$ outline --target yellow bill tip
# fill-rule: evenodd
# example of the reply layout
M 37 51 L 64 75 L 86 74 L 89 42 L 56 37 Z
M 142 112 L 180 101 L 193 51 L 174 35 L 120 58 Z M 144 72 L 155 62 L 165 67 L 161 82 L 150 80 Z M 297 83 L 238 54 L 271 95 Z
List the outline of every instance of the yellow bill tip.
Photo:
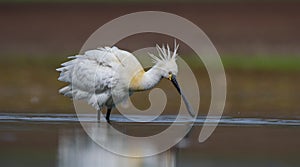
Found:
M 171 80 L 172 78 L 172 74 L 169 74 L 169 75 L 168 79 Z

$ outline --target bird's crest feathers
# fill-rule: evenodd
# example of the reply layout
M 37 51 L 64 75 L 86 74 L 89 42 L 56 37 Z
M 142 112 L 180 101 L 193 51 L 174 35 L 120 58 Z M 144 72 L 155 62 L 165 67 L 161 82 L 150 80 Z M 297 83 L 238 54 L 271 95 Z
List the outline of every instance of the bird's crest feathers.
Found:
M 161 48 L 159 45 L 156 45 L 157 53 L 158 51 L 158 56 L 156 56 L 150 53 L 148 53 L 151 58 L 152 58 L 154 63 L 163 62 L 167 62 L 173 60 L 175 61 L 176 60 L 177 52 L 179 45 L 178 43 L 177 45 L 175 40 L 174 45 L 174 50 L 172 54 L 171 53 L 169 45 L 166 46 L 166 48 L 163 44 Z

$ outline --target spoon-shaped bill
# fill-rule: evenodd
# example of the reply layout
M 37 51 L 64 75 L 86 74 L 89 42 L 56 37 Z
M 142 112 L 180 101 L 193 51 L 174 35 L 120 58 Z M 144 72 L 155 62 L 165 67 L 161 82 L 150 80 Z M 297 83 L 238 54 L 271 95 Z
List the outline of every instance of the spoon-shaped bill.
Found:
M 188 101 L 186 97 L 181 90 L 178 83 L 176 79 L 176 77 L 177 76 L 173 75 L 171 76 L 171 80 L 173 84 L 179 93 L 182 97 L 187 109 L 189 114 L 190 114 L 191 117 L 195 117 L 195 113 L 192 106 L 191 105 Z

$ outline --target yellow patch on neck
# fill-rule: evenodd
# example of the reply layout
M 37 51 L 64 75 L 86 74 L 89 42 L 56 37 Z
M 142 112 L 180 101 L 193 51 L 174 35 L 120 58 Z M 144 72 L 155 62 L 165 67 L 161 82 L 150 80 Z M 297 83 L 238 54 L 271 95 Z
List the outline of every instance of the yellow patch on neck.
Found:
M 143 76 L 145 72 L 142 68 L 140 71 L 136 73 L 136 74 L 132 79 L 130 83 L 130 89 L 133 90 L 141 90 L 143 89 L 140 84 Z

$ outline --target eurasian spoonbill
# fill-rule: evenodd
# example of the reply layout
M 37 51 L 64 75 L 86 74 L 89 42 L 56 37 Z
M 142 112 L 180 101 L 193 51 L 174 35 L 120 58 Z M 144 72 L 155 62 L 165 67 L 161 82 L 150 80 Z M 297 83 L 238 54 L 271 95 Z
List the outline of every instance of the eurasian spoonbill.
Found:
M 175 42 L 173 54 L 171 52 L 169 46 L 165 47 L 156 45 L 158 56 L 149 53 L 155 64 L 152 68 L 147 71 L 145 71 L 140 63 L 133 54 L 115 47 L 105 47 L 87 51 L 83 55 L 79 55 L 68 57 L 72 60 L 62 63 L 62 67 L 57 69 L 60 73 L 58 80 L 69 83 L 70 84 L 60 89 L 59 93 L 76 100 L 85 100 L 98 111 L 97 119 L 100 120 L 100 113 L 103 107 L 107 108 L 106 118 L 107 122 L 110 122 L 110 114 L 115 105 L 125 100 L 128 96 L 137 91 L 149 90 L 155 86 L 162 78 L 166 78 L 170 80 L 176 88 L 179 93 L 182 97 L 190 115 L 194 117 L 195 115 L 192 108 L 183 94 L 176 79 L 178 69 L 176 61 L 177 51 L 179 46 Z

